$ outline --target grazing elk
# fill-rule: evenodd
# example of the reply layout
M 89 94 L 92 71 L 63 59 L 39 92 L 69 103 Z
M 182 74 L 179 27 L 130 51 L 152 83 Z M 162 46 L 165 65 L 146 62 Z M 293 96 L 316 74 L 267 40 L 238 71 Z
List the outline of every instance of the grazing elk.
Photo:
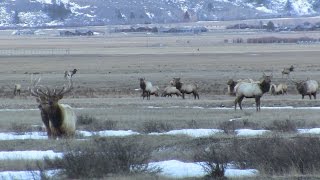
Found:
M 272 95 L 276 95 L 283 94 L 281 95 L 287 94 L 287 92 L 288 86 L 286 84 L 282 83 L 281 83 L 277 85 L 275 84 L 271 84 L 270 89 L 270 94 Z
M 146 81 L 145 78 L 140 78 L 140 87 L 142 90 L 143 91 L 142 94 L 143 97 L 146 96 L 148 101 L 149 99 L 150 101 L 151 90 L 152 92 L 153 87 L 151 82 L 150 81 Z
M 182 96 L 182 94 L 176 87 L 172 86 L 167 86 L 164 90 L 164 91 L 161 96 L 164 97 L 168 96 L 172 97 L 172 95 L 176 95 L 177 97 Z
M 19 95 L 20 95 L 21 91 L 21 84 L 15 84 L 14 87 L 14 93 L 13 91 L 14 95 L 14 96 Z
M 313 80 L 307 80 L 299 82 L 296 82 L 292 80 L 290 81 L 294 82 L 299 93 L 300 94 L 302 95 L 302 99 L 304 99 L 304 96 L 307 95 L 308 95 L 311 100 L 311 96 L 313 96 L 315 100 L 316 98 L 317 91 L 319 86 L 317 81 Z
M 292 65 L 288 68 L 284 68 L 282 72 L 282 79 L 284 74 L 287 75 L 288 78 L 290 74 L 290 72 L 294 71 L 294 66 Z
M 64 76 L 65 79 L 71 79 L 72 78 L 74 74 L 77 74 L 75 73 L 79 70 L 75 69 L 71 70 L 73 71 L 65 71 Z
M 185 94 L 190 94 L 192 93 L 194 97 L 194 99 L 198 98 L 199 100 L 199 95 L 197 90 L 198 88 L 196 84 L 186 84 L 180 81 L 180 78 L 173 78 L 172 82 L 171 80 L 170 83 L 170 84 L 174 86 L 182 93 L 182 97 L 183 99 L 185 98 L 184 94 L 187 93 Z
M 150 93 L 150 95 L 153 95 L 157 97 L 159 96 L 159 87 L 157 86 L 152 86 Z M 143 98 L 143 100 L 146 96 L 147 98 L 147 93 L 146 92 L 141 95 Z
M 236 81 L 232 80 L 234 79 L 229 79 L 227 82 L 228 90 L 228 94 L 231 96 L 235 96 L 235 93 L 234 89 L 237 84 L 243 82 L 255 82 L 251 79 L 240 79 Z
M 237 103 L 242 111 L 242 107 L 241 103 L 244 98 L 244 97 L 249 98 L 255 98 L 256 107 L 256 111 L 260 111 L 261 104 L 260 103 L 260 99 L 263 95 L 265 93 L 269 91 L 270 87 L 271 79 L 272 79 L 272 75 L 268 76 L 264 74 L 263 75 L 263 76 L 260 81 L 261 82 L 242 82 L 237 84 L 235 88 L 236 98 L 234 104 L 235 102 L 235 111 L 237 107 Z
M 76 127 L 76 117 L 75 113 L 72 108 L 68 105 L 64 104 L 60 104 L 58 101 L 62 99 L 64 95 L 73 89 L 72 79 L 69 79 L 69 83 L 67 87 L 65 85 L 60 89 L 50 89 L 48 86 L 38 85 L 40 81 L 40 77 L 37 82 L 36 80 L 30 89 L 29 89 L 32 96 L 35 96 L 37 101 L 39 104 L 38 108 L 40 109 L 41 115 L 42 120 L 46 128 L 47 134 L 50 139 L 54 139 L 64 137 L 73 137 L 75 133 Z

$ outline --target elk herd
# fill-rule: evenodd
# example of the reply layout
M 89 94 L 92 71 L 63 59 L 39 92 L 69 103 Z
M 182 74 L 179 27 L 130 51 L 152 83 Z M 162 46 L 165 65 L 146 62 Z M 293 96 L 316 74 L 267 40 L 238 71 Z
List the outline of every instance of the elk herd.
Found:
M 236 80 L 230 79 L 227 82 L 228 94 L 231 96 L 235 96 L 234 105 L 234 109 L 237 110 L 237 104 L 242 111 L 242 102 L 244 98 L 254 98 L 256 105 L 256 111 L 260 111 L 261 107 L 261 102 L 260 100 L 263 95 L 268 92 L 272 95 L 283 95 L 287 94 L 288 89 L 288 85 L 285 83 L 274 84 L 270 81 L 272 81 L 273 75 L 266 75 L 264 72 L 263 75 L 257 82 L 252 79 L 240 79 Z M 174 78 L 170 81 L 170 85 L 164 88 L 162 95 L 164 97 L 168 96 L 172 97 L 172 95 L 180 96 L 184 99 L 186 94 L 192 94 L 195 99 L 199 99 L 198 88 L 197 84 L 191 83 L 188 84 L 180 81 L 180 78 Z M 319 86 L 317 81 L 308 79 L 297 82 L 290 78 L 290 73 L 294 71 L 294 66 L 292 65 L 288 68 L 284 68 L 281 72 L 282 76 L 287 75 L 286 80 L 293 83 L 296 87 L 298 93 L 302 95 L 302 99 L 304 99 L 304 96 L 308 95 L 311 100 L 312 95 L 316 99 L 317 90 Z M 151 82 L 144 79 L 146 78 L 140 78 L 140 87 L 142 91 L 142 96 L 150 100 L 150 95 L 159 96 L 159 86 L 153 87 Z
M 42 121 L 46 129 L 48 138 L 53 139 L 68 137 L 72 137 L 75 135 L 76 125 L 76 121 L 77 119 L 74 110 L 68 105 L 60 103 L 59 102 L 64 96 L 66 94 L 71 92 L 73 88 L 73 82 L 72 77 L 77 71 L 77 69 L 69 71 L 65 71 L 65 75 L 64 78 L 68 81 L 68 85 L 64 85 L 58 89 L 58 87 L 52 88 L 52 87 L 40 84 L 41 78 L 35 79 L 31 78 L 31 85 L 28 89 L 31 96 L 35 97 L 38 104 Z M 288 86 L 286 83 L 272 84 L 273 74 L 269 75 L 264 74 L 258 81 L 251 79 L 241 79 L 235 80 L 231 79 L 227 81 L 228 93 L 231 96 L 235 96 L 234 105 L 234 109 L 237 110 L 237 104 L 242 111 L 242 102 L 244 98 L 255 98 L 256 111 L 260 111 L 261 107 L 261 98 L 265 93 L 270 92 L 271 95 L 282 95 L 287 94 Z M 197 84 L 193 83 L 188 83 L 181 81 L 181 78 L 173 78 L 163 90 L 161 94 L 162 97 L 175 96 L 185 98 L 185 94 L 192 94 L 194 99 L 199 99 L 199 88 Z M 317 81 L 309 79 L 301 81 L 295 81 L 291 78 L 289 78 L 290 74 L 295 68 L 293 66 L 286 68 L 281 72 L 283 78 L 283 75 L 287 75 L 287 80 L 293 83 L 296 87 L 298 93 L 302 95 L 302 99 L 307 95 L 311 100 L 312 96 L 316 99 L 317 90 L 319 86 Z M 139 78 L 140 84 L 140 88 L 142 92 L 141 96 L 150 100 L 150 95 L 159 96 L 160 94 L 160 88 L 157 86 L 153 86 L 152 83 L 144 78 Z M 21 89 L 21 84 L 14 84 L 14 95 L 20 95 Z

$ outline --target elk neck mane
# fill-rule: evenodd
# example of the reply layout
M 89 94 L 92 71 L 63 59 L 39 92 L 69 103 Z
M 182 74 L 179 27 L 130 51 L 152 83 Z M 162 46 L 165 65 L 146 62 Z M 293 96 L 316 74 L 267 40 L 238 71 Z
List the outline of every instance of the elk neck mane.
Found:
M 269 91 L 270 89 L 270 82 L 267 82 L 264 80 L 263 79 L 261 83 L 259 83 L 259 86 L 262 92 L 265 93 Z

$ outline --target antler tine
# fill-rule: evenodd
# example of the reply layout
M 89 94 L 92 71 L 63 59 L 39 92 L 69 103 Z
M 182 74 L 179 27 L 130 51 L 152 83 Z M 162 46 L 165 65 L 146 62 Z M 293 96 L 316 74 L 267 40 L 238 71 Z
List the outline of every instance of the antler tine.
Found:
M 33 80 L 33 75 L 31 75 L 31 84 L 32 84 L 30 88 L 29 86 L 29 90 L 32 96 L 39 97 L 40 96 L 37 90 L 35 92 L 36 86 L 37 88 L 39 81 L 40 83 L 41 77 L 39 77 L 37 81 L 36 79 L 33 83 L 34 78 Z
M 58 95 L 63 95 L 69 92 L 73 89 L 73 83 L 71 78 L 70 77 L 69 82 L 67 89 L 65 85 L 64 85 L 61 90 L 56 94 Z
M 32 88 L 31 86 L 30 91 L 31 95 L 36 96 L 34 97 L 46 96 L 50 96 L 51 92 L 48 86 L 38 85 L 41 79 L 41 77 L 40 77 L 32 83 Z M 34 80 L 32 76 L 31 78 L 31 83 Z M 46 93 L 44 90 L 42 89 L 46 89 Z

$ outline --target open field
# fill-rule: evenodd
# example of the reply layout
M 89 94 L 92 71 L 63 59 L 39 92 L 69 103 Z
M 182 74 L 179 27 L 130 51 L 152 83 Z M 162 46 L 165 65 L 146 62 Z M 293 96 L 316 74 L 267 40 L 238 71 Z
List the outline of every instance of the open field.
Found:
M 74 107 L 77 115 L 88 115 L 97 119 L 101 125 L 104 121 L 115 122 L 114 130 L 131 130 L 144 133 L 146 129 L 146 122 L 158 122 L 166 125 L 163 130 L 198 128 L 214 128 L 231 130 L 235 128 L 269 129 L 284 136 L 295 137 L 295 132 L 288 131 L 283 133 L 281 127 L 275 126 L 276 121 L 282 122 L 289 121 L 297 128 L 313 128 L 320 127 L 319 109 L 309 109 L 309 107 L 319 107 L 319 100 L 301 99 L 292 83 L 285 78 L 281 78 L 281 72 L 284 67 L 295 66 L 295 71 L 290 74 L 294 80 L 304 80 L 308 78 L 320 81 L 320 75 L 319 52 L 320 44 L 240 44 L 222 43 L 224 39 L 230 39 L 240 37 L 246 38 L 264 36 L 282 36 L 283 34 L 224 33 L 220 32 L 195 35 L 181 35 L 177 36 L 167 35 L 139 34 L 111 34 L 103 36 L 89 37 L 22 36 L 18 37 L 0 35 L 1 44 L 0 49 L 46 49 L 55 48 L 68 49 L 70 53 L 65 55 L 49 54 L 0 55 L 0 132 L 10 132 L 19 129 L 29 131 L 33 125 L 42 125 L 40 115 L 35 98 L 30 96 L 27 89 L 30 85 L 31 73 L 35 77 L 42 77 L 41 83 L 50 86 L 61 86 L 66 82 L 64 78 L 64 71 L 76 68 L 80 70 L 74 76 L 74 90 L 61 101 Z M 285 82 L 289 85 L 288 95 L 272 96 L 266 93 L 261 100 L 261 113 L 255 112 L 253 99 L 244 99 L 243 103 L 244 111 L 233 111 L 234 97 L 228 96 L 226 82 L 231 78 L 237 79 L 250 78 L 257 80 L 264 74 L 273 74 L 272 82 L 276 83 Z M 162 89 L 167 86 L 173 77 L 181 77 L 183 81 L 198 83 L 200 100 L 194 100 L 192 96 L 187 95 L 185 100 L 176 97 L 168 98 L 151 96 L 151 100 L 143 100 L 139 88 L 139 77 L 144 77 Z M 196 147 L 198 143 L 210 141 L 210 139 L 202 140 L 186 137 L 174 137 L 162 136 L 154 139 L 143 136 L 137 139 L 145 139 L 154 147 L 162 146 L 175 147 L 177 151 L 167 151 L 153 155 L 153 160 L 177 159 L 192 161 L 192 148 Z M 65 141 L 29 140 L 13 140 L 1 142 L 0 151 L 17 150 L 45 150 L 52 149 L 58 151 L 64 151 Z M 22 83 L 22 96 L 13 96 L 13 83 Z M 6 163 L 7 165 L 0 165 L 0 169 L 5 170 L 24 168 L 13 163 Z M 213 137 L 214 141 L 219 141 L 232 138 L 232 133 Z M 241 118 L 240 123 L 233 127 L 228 126 L 229 119 Z M 292 33 L 284 36 L 297 37 L 309 34 Z M 268 109 L 263 107 L 296 107 L 284 109 Z M 79 126 L 78 130 L 92 130 L 87 126 Z M 320 33 L 313 33 L 309 36 L 320 38 Z M 103 130 L 104 126 L 98 126 L 93 130 Z M 75 140 L 72 144 L 80 144 Z M 180 154 L 180 149 L 186 149 Z

